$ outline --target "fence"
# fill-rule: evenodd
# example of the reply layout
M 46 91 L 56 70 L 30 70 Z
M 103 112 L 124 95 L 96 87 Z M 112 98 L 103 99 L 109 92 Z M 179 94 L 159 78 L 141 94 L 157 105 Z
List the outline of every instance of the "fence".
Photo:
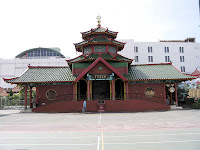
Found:
M 161 97 L 154 96 L 148 97 L 147 95 L 139 93 L 128 93 L 116 95 L 115 99 L 118 100 L 130 100 L 137 99 L 141 100 L 154 102 L 159 103 L 165 103 L 165 98 Z M 83 95 L 65 94 L 63 95 L 57 95 L 57 99 L 58 98 L 61 100 L 51 101 L 45 101 L 48 99 L 39 99 L 41 103 L 37 104 L 41 106 L 44 100 L 46 104 L 50 104 L 55 103 L 62 101 L 71 101 L 75 100 L 80 101 L 87 100 L 87 95 Z M 0 109 L 1 109 L 5 106 L 24 106 L 25 100 L 15 99 L 9 99 L 5 97 L 0 97 Z M 91 99 L 94 100 L 110 100 L 111 98 L 111 94 L 93 95 L 91 93 Z M 29 107 L 29 100 L 27 100 L 27 104 Z
M 5 106 L 24 106 L 25 100 L 15 99 L 9 99 L 5 97 L 0 97 L 0 109 L 1 109 Z M 28 100 L 27 105 L 29 105 L 29 101 Z

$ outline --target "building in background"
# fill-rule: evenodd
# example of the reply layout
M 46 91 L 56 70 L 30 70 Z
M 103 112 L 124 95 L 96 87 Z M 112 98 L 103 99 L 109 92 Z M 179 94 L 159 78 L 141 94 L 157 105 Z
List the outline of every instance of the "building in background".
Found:
M 134 60 L 132 64 L 148 64 L 163 63 L 167 63 L 172 62 L 173 66 L 174 66 L 183 73 L 188 74 L 192 74 L 196 69 L 200 68 L 200 43 L 195 43 L 195 38 L 187 38 L 186 40 L 180 41 L 170 41 L 150 42 L 134 42 L 134 40 L 119 40 L 125 42 L 126 42 L 126 44 L 124 50 L 119 53 L 123 55 L 124 56 L 129 58 L 134 59 Z
M 67 66 L 67 64 L 65 60 L 70 58 L 65 58 L 65 56 L 64 55 L 60 53 L 60 49 L 58 48 L 43 48 L 39 47 L 39 48 L 30 49 L 22 52 L 19 54 L 13 59 L 4 59 L 0 58 L 0 87 L 8 89 L 8 88 L 12 88 L 16 86 L 17 85 L 12 85 L 5 82 L 4 83 L 3 77 L 10 78 L 16 77 L 20 76 L 23 72 L 27 70 L 29 65 L 34 66 Z

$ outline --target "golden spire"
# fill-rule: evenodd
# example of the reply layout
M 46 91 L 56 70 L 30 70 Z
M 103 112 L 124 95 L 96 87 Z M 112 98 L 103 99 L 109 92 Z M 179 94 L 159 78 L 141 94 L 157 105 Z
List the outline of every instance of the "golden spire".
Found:
M 96 26 L 100 27 L 101 26 L 100 22 L 101 24 L 101 16 L 98 15 L 96 18 L 98 23 L 98 25 Z

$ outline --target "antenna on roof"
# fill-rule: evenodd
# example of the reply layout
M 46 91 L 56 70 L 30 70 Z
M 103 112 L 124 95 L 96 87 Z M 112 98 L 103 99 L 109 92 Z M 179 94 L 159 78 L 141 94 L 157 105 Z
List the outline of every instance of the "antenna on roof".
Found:
M 99 16 L 99 13 L 97 17 L 96 17 L 98 24 L 97 26 L 100 27 L 101 26 L 100 22 L 101 24 L 101 16 Z

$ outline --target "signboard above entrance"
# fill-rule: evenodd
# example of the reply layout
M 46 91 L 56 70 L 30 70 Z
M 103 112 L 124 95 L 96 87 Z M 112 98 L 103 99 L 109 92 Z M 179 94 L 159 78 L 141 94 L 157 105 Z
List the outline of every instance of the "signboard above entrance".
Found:
M 114 73 L 110 74 L 112 75 L 108 74 L 91 74 L 93 75 L 87 74 L 88 78 L 88 80 L 113 80 L 114 78 Z
M 97 74 L 95 75 L 91 75 L 92 79 L 109 79 L 110 77 L 110 75 L 108 74 Z

